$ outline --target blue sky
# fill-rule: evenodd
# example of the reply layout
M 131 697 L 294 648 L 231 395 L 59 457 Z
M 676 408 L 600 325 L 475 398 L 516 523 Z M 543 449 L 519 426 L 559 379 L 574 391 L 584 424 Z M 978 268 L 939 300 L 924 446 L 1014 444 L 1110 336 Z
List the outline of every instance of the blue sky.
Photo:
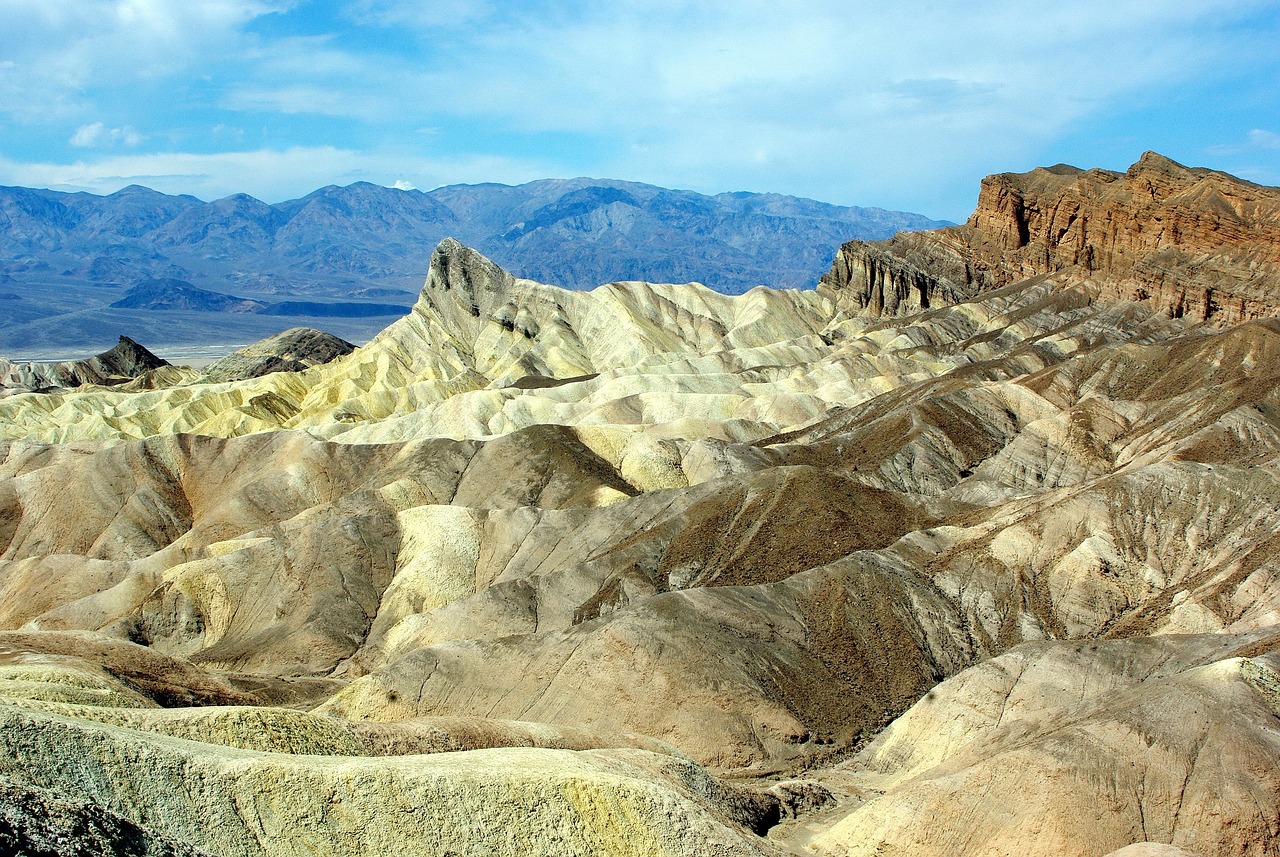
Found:
M 1123 170 L 1145 150 L 1280 185 L 1280 2 L 1067 0 L 1047 9 L 1026 2 L 906 2 L 617 0 L 609 3 L 357 0 L 0 0 L 0 183 L 108 193 L 130 183 L 211 199 L 242 191 L 274 203 L 327 185 L 364 181 L 426 189 L 453 183 L 587 176 L 625 179 L 710 192 L 741 190 L 795 194 L 838 203 L 904 209 L 955 220 L 968 216 L 982 175 L 1061 162 Z

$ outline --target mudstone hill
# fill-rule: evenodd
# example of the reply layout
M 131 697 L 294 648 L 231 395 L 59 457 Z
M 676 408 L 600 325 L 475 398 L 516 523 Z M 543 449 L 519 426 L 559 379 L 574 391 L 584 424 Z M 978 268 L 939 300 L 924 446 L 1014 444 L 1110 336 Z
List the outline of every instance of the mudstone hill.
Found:
M 119 854 L 1008 855 L 1155 857 L 1280 855 L 1280 191 L 1147 154 L 1125 173 L 1058 167 L 989 177 L 967 224 L 843 246 L 815 292 L 757 288 L 733 298 L 698 286 L 617 282 L 579 293 L 520 279 L 456 240 L 440 242 L 414 309 L 361 348 L 306 330 L 248 349 L 212 372 L 162 365 L 134 343 L 53 376 L 10 363 L 0 419 L 0 844 L 35 854 L 101 849 Z

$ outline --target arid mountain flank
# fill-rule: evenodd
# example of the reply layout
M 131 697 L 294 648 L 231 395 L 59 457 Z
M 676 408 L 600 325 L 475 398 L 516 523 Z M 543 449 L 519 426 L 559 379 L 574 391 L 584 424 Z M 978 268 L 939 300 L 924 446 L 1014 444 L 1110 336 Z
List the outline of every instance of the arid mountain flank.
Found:
M 88 359 L 47 363 L 15 362 L 0 358 L 0 397 L 17 392 L 45 391 L 61 388 L 77 387 L 89 384 L 112 386 L 126 383 L 170 364 L 126 336 L 121 336 L 118 344 L 111 349 Z
M 0 840 L 173 854 L 1043 855 L 1047 857 L 1280 855 L 1280 329 L 1269 203 L 1279 192 L 1147 155 L 1125 175 L 1060 168 L 986 180 L 979 210 L 966 226 L 843 248 L 818 292 L 755 290 L 733 298 L 700 287 L 621 282 L 578 293 L 518 278 L 455 240 L 439 243 L 414 310 L 364 346 L 338 356 L 317 332 L 295 331 L 238 358 L 226 379 L 174 371 L 142 383 L 10 395 L 0 404 Z M 1246 299 L 1244 319 L 1187 310 L 1196 288 Z M 259 375 L 262 355 L 316 364 Z M 1155 258 L 1171 261 L 1156 291 Z
M 900 234 L 885 245 L 855 241 L 843 246 L 832 271 L 822 279 L 825 289 L 842 291 L 848 309 L 880 315 L 910 313 L 1036 276 L 1077 280 L 1099 299 L 1136 301 L 1168 316 L 1225 325 L 1280 314 L 1280 191 L 1206 169 L 1185 167 L 1149 151 L 1125 173 L 1060 165 L 1026 173 L 993 175 L 983 180 L 977 208 L 966 224 L 926 233 Z

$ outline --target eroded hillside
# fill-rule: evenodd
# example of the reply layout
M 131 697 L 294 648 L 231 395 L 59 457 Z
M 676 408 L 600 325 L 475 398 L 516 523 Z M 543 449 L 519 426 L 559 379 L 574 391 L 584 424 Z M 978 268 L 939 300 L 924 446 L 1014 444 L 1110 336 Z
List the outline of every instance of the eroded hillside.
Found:
M 581 294 L 517 279 L 455 241 L 439 245 L 415 310 L 360 350 L 315 367 L 217 384 L 181 376 L 156 390 L 89 388 L 0 399 L 0 647 L 0 770 L 20 807 L 79 800 L 95 824 L 132 824 L 157 840 L 224 854 L 480 853 L 633 854 L 875 853 L 1102 855 L 1142 842 L 1202 855 L 1280 854 L 1280 590 L 1275 562 L 1280 504 L 1280 292 L 1271 281 L 1275 191 L 1147 155 L 1125 175 L 1057 169 L 989 179 L 968 226 L 843 249 L 819 293 L 757 290 L 733 299 L 698 287 L 618 283 Z M 1188 311 L 1201 286 L 1222 295 L 1220 312 Z M 1155 259 L 1179 259 L 1155 286 Z M 415 810 L 449 822 L 423 829 Z

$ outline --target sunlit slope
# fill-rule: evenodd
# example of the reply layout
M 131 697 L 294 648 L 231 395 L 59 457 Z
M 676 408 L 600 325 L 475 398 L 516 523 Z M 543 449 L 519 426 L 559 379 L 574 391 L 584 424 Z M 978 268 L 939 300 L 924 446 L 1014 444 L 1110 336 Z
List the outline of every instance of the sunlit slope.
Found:
M 300 373 L 281 373 L 238 383 L 205 384 L 134 394 L 97 390 L 64 395 L 24 396 L 3 405 L 0 422 L 4 436 L 63 441 L 96 437 L 135 437 L 182 432 L 228 437 L 281 428 L 305 428 L 323 436 L 355 440 L 384 431 L 441 436 L 493 435 L 538 422 L 615 422 L 602 401 L 629 400 L 616 422 L 665 423 L 689 418 L 687 404 L 704 397 L 691 411 L 713 420 L 732 419 L 786 426 L 818 414 L 827 405 L 822 391 L 799 379 L 759 402 L 758 386 L 772 366 L 792 366 L 821 342 L 816 336 L 829 315 L 829 303 L 814 292 L 755 290 L 742 297 L 727 297 L 696 285 L 611 284 L 589 292 L 574 292 L 515 279 L 473 251 L 447 240 L 433 254 L 427 282 L 413 311 L 348 358 Z M 563 381 L 597 373 L 611 373 L 589 394 L 569 398 L 568 404 L 526 407 L 512 403 L 548 380 Z M 413 414 L 410 424 L 380 431 L 363 424 Z M 463 405 L 445 409 L 441 404 L 455 395 L 480 391 Z M 713 375 L 705 385 L 689 381 L 692 375 Z
M 479 787 L 450 762 L 406 760 L 431 749 L 608 750 L 590 757 L 513 753 L 503 763 L 567 774 L 593 796 L 570 811 L 543 792 L 571 853 L 597 828 L 618 834 L 595 850 L 724 853 L 787 847 L 817 854 L 1274 855 L 1279 840 L 1280 321 L 1179 316 L 1158 300 L 1126 300 L 1105 283 L 1144 267 L 1090 268 L 1065 257 L 1025 278 L 877 311 L 853 279 L 822 297 L 764 290 L 731 300 L 690 288 L 615 284 L 582 296 L 515 280 L 454 243 L 440 247 L 416 313 L 340 363 L 270 380 L 15 400 L 80 414 L 101 435 L 63 444 L 29 438 L 0 441 L 0 652 L 5 774 L 25 789 L 67 790 L 81 773 L 97 784 L 95 812 L 124 812 L 122 793 L 137 796 L 132 823 L 194 842 L 183 813 L 207 800 L 213 813 L 244 804 L 246 771 L 266 788 L 265 806 L 312 830 L 310 789 L 334 795 L 333 768 L 376 791 L 418 792 L 428 770 L 438 806 L 457 807 Z M 193 414 L 219 394 L 254 403 L 288 430 L 131 436 L 110 425 L 151 395 L 155 413 Z M 1121 178 L 1058 170 L 993 185 L 1093 193 L 1124 209 Z M 488 824 L 477 814 L 459 849 L 557 851 L 520 824 Z M 135 790 L 144 766 L 192 771 L 214 784 L 192 803 L 166 786 Z M 1030 243 L 1004 249 L 979 221 L 966 234 L 1014 271 L 1041 258 Z M 497 800 L 527 801 L 530 785 L 481 763 Z M 619 753 L 646 774 L 595 790 Z M 1159 174 L 1226 187 L 1224 178 L 1165 168 Z M 163 749 L 182 739 L 213 746 L 201 756 Z M 105 761 L 88 771 L 58 746 Z M 369 754 L 402 757 L 375 776 Z M 393 799 L 355 812 L 402 812 Z M 238 753 L 292 752 L 286 763 Z M 1168 205 L 1192 205 L 1204 195 L 1173 194 Z M 238 815 L 253 830 L 257 802 Z M 345 827 L 329 851 L 346 853 Z

